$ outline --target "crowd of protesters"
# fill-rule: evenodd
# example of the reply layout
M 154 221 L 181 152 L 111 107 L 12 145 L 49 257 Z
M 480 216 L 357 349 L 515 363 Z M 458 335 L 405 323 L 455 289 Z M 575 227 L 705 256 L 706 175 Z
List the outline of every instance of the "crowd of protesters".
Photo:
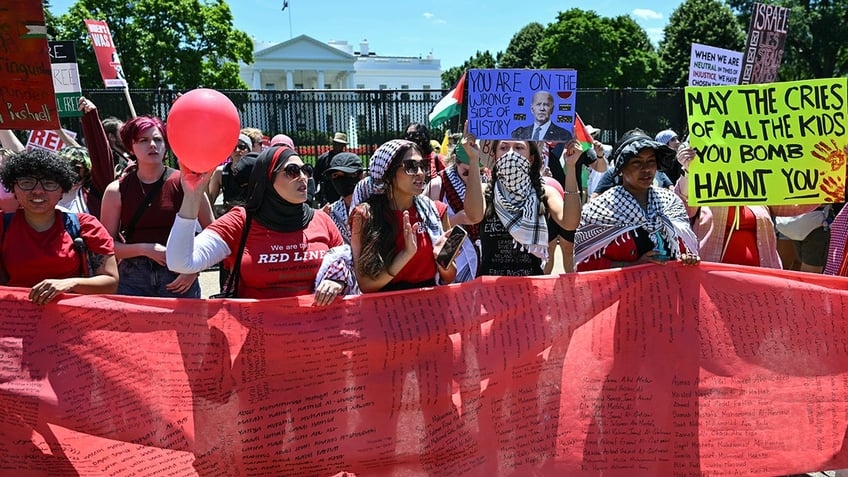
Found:
M 564 272 L 615 268 L 673 260 L 692 265 L 701 260 L 767 268 L 783 268 L 848 276 L 848 215 L 840 205 L 690 207 L 687 195 L 688 171 L 696 152 L 670 128 L 653 136 L 639 128 L 626 132 L 615 145 L 603 145 L 590 125 L 595 141 L 586 151 L 576 139 L 557 143 L 510 140 L 492 141 L 484 147 L 467 129 L 442 148 L 422 123 L 409 124 L 404 136 L 381 144 L 368 160 L 346 150 L 347 135 L 334 132 L 331 150 L 317 158 L 314 167 L 302 158 L 291 138 L 281 133 L 269 140 L 256 127 L 242 129 L 230 155 L 213 171 L 198 173 L 167 168 L 168 141 L 163 119 L 150 116 L 100 119 L 96 106 L 84 97 L 79 100 L 84 146 L 57 130 L 67 146 L 57 153 L 24 147 L 12 131 L 0 130 L 0 206 L 5 218 L 0 224 L 0 285 L 29 287 L 31 300 L 42 305 L 68 293 L 200 298 L 198 273 L 217 266 L 221 271 L 221 297 L 272 298 L 312 294 L 317 306 L 332 304 L 339 296 L 464 282 L 483 275 L 533 276 L 552 272 L 557 245 L 563 249 Z M 436 260 L 456 225 L 464 228 L 468 236 L 449 262 Z M 821 222 L 798 238 L 788 231 L 811 213 Z M 583 166 L 593 170 L 588 187 L 580 181 Z

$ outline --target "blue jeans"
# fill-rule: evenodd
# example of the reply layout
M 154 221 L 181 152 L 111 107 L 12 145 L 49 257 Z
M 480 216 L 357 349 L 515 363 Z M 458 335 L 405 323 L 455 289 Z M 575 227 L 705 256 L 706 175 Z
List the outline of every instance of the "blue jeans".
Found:
M 166 289 L 167 285 L 177 278 L 179 274 L 171 271 L 165 267 L 146 257 L 136 257 L 122 260 L 118 266 L 119 274 L 119 282 L 116 294 L 122 295 L 171 298 L 200 298 L 200 284 L 197 278 L 188 291 L 182 294 L 174 293 Z

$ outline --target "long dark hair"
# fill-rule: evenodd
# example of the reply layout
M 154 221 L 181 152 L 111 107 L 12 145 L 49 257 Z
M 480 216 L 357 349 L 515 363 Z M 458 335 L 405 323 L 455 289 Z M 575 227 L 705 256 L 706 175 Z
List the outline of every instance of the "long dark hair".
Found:
M 358 268 L 363 274 L 375 279 L 398 254 L 395 243 L 396 237 L 403 232 L 399 223 L 395 220 L 390 197 L 392 193 L 396 174 L 403 164 L 401 159 L 410 149 L 422 154 L 418 145 L 410 142 L 397 150 L 381 179 L 386 186 L 386 193 L 372 195 L 366 201 L 370 210 L 369 216 L 362 226 L 362 248 Z M 417 210 L 423 210 L 423 205 L 418 202 L 425 200 L 418 196 L 413 196 L 413 203 Z M 419 212 L 419 220 L 426 220 L 426 217 L 421 217 Z
M 547 200 L 541 176 L 542 163 L 540 151 L 536 142 L 528 141 L 531 164 L 529 174 L 532 186 L 540 200 L 540 215 L 544 216 L 547 212 Z M 490 180 L 484 194 L 486 209 L 484 215 L 485 218 L 490 218 L 495 215 L 494 208 L 494 189 L 498 180 L 497 156 L 493 167 L 492 167 Z M 493 142 L 492 149 L 497 155 L 497 150 L 501 140 L 497 140 Z

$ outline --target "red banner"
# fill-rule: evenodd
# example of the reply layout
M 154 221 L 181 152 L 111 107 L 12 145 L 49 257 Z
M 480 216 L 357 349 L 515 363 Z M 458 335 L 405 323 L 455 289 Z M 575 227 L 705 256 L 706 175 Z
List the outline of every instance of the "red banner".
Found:
M 0 129 L 59 129 L 59 122 L 53 84 L 46 29 L 41 2 L 36 2 L 29 0 L 4 0 L 0 5 L 0 87 Z
M 91 20 L 84 20 L 90 36 L 101 75 L 106 87 L 127 87 L 127 82 L 108 25 L 105 21 Z
M 326 308 L 313 307 L 311 297 L 261 301 L 176 300 L 104 296 L 73 296 L 43 307 L 30 304 L 23 289 L 0 288 L 0 471 L 20 475 L 218 475 L 414 475 L 484 476 L 553 475 L 779 475 L 848 467 L 844 438 L 848 424 L 848 279 L 704 263 L 693 268 L 673 264 L 539 278 L 489 277 L 461 285 L 349 298 Z

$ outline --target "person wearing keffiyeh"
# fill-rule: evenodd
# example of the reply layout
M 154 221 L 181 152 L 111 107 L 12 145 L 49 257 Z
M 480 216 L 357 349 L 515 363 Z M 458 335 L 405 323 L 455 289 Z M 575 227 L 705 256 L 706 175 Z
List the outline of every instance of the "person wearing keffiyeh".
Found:
M 468 238 L 463 244 L 457 259 L 457 276 L 455 282 L 460 283 L 472 280 L 476 277 L 479 259 L 479 223 L 483 217 L 484 206 L 483 185 L 484 179 L 481 174 L 479 158 L 480 150 L 475 139 L 467 130 L 467 121 L 466 130 L 459 143 L 450 148 L 447 167 L 428 183 L 424 193 L 433 200 L 447 203 L 450 226 L 461 225 L 468 233 Z
M 481 258 L 477 276 L 488 275 L 527 276 L 543 274 L 544 263 L 548 258 L 548 232 L 545 218 L 549 216 L 564 229 L 574 230 L 579 220 L 581 204 L 575 175 L 566 176 L 565 196 L 553 187 L 544 183 L 541 177 L 542 160 L 536 143 L 523 141 L 495 141 L 493 145 L 496 159 L 492 172 L 492 178 L 486 190 L 486 210 L 480 227 L 481 245 Z M 582 151 L 578 142 L 572 139 L 566 146 L 563 153 L 566 165 L 572 169 Z
M 614 174 L 621 176 L 621 184 L 610 189 L 592 200 L 584 207 L 575 238 L 575 263 L 578 271 L 597 270 L 651 262 L 660 264 L 670 259 L 679 259 L 687 264 L 698 263 L 698 241 L 689 224 L 689 219 L 684 204 L 672 191 L 653 186 L 654 177 L 660 163 L 665 167 L 674 159 L 674 151 L 640 132 L 635 132 L 625 136 L 613 152 Z
M 365 293 L 378 291 L 399 290 L 452 283 L 456 276 L 455 262 L 446 269 L 437 264 L 435 259 L 446 237 L 444 230 L 449 227 L 445 204 L 433 201 L 422 194 L 431 167 L 416 144 L 406 140 L 391 140 L 381 145 L 374 153 L 369 163 L 369 173 L 355 188 L 350 210 L 351 244 L 355 274 L 361 291 Z

